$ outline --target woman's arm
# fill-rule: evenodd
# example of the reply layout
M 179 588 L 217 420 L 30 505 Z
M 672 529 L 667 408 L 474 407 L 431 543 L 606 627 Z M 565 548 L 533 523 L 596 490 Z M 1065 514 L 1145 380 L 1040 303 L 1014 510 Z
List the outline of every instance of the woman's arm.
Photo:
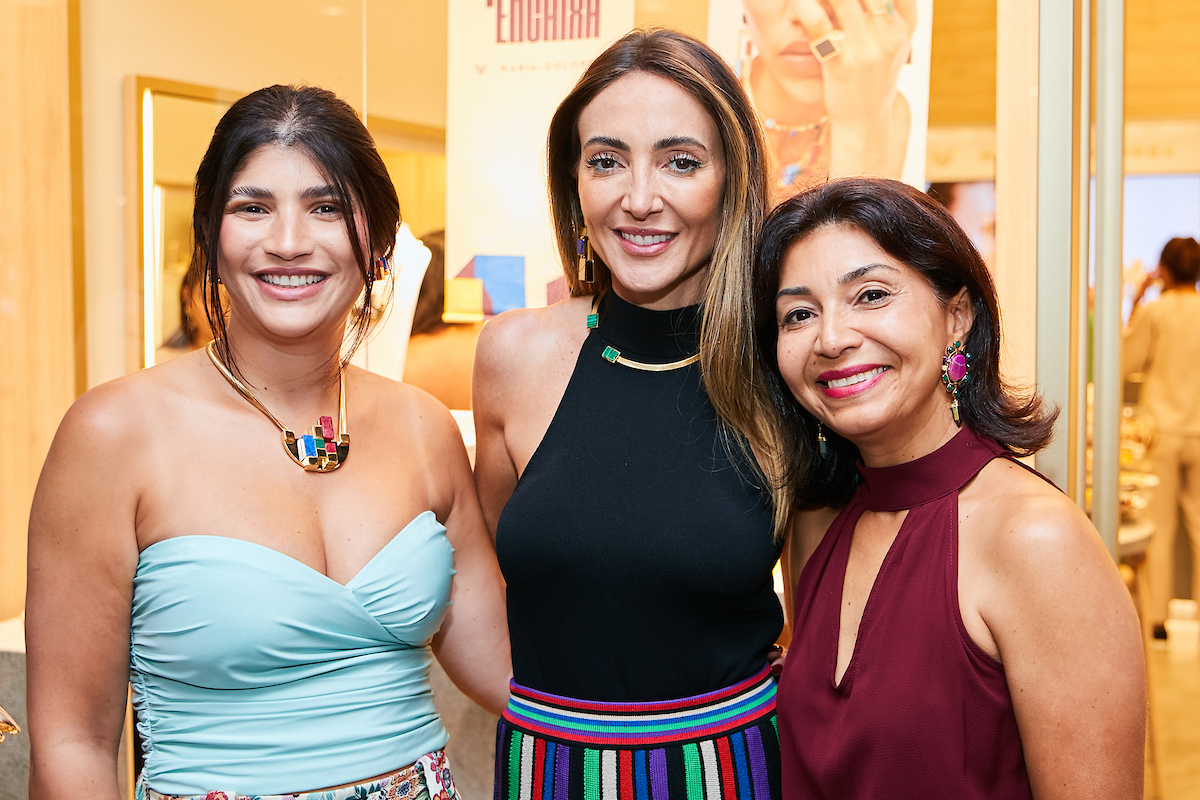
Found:
M 435 429 L 432 434 L 436 461 L 445 463 L 452 499 L 445 523 L 448 537 L 454 549 L 454 569 L 450 606 L 432 645 L 441 666 L 459 689 L 491 713 L 498 715 L 507 704 L 512 671 L 503 583 L 492 542 L 485 529 L 466 452 L 454 421 L 441 405 L 430 399 L 430 409 L 423 415 Z
M 1006 502 L 994 507 L 994 531 L 985 558 L 996 577 L 980 608 L 1000 654 L 1012 699 L 1034 796 L 1042 800 L 1065 800 L 1069 798 L 1141 798 L 1143 793 L 1146 681 L 1141 635 L 1133 604 L 1114 563 L 1095 530 L 1076 506 L 1047 488 L 1036 492 L 1011 494 Z
M 794 628 L 794 621 L 795 586 L 806 563 L 819 544 L 840 510 L 829 507 L 797 510 L 793 512 L 789 521 L 785 544 L 781 558 L 781 569 L 785 586 L 785 619 L 790 630 Z
M 137 509 L 136 464 L 142 449 L 132 417 L 138 400 L 130 390 L 110 385 L 88 392 L 67 413 L 52 444 L 36 490 L 30 517 L 26 617 L 29 734 L 31 746 L 30 797 L 36 800 L 85 797 L 118 800 L 117 754 L 127 703 L 132 585 L 139 555 L 134 527 Z
M 506 414 L 517 406 L 519 399 L 514 396 L 511 359 L 507 357 L 514 327 L 503 314 L 486 324 L 480 334 L 476 347 L 472 379 L 472 407 L 476 432 L 475 485 L 486 526 L 494 542 L 498 519 L 518 481 L 518 473 L 505 439 Z
M 1144 372 L 1150 367 L 1151 348 L 1153 341 L 1153 324 L 1151 319 L 1153 312 L 1146 307 L 1139 308 L 1135 303 L 1131 318 L 1123 333 L 1121 356 L 1121 370 L 1122 380 L 1126 380 L 1130 374 Z

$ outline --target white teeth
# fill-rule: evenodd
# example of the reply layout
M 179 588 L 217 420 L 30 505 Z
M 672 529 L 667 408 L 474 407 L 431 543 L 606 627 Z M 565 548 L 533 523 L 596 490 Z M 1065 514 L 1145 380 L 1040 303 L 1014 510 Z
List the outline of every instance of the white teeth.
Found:
M 876 367 L 874 369 L 843 378 L 831 380 L 826 383 L 829 388 L 841 388 L 857 384 L 865 381 L 885 371 L 886 367 Z
M 323 281 L 326 276 L 308 274 L 310 275 L 259 275 L 259 279 L 271 285 L 283 287 L 298 287 L 310 285 Z
M 667 234 L 644 236 L 618 232 L 621 237 L 626 240 L 638 245 L 650 245 L 665 242 L 672 238 L 673 234 Z

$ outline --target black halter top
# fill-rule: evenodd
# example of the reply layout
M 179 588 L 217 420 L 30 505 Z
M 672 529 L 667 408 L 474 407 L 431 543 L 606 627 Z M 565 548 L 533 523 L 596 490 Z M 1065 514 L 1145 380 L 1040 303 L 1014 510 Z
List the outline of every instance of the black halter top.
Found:
M 662 364 L 691 356 L 698 348 L 699 306 L 657 312 L 635 306 L 609 292 L 599 306 L 599 326 L 588 334 L 555 416 L 500 517 L 497 528 L 497 553 L 506 581 L 515 681 L 525 687 L 575 698 L 609 701 L 645 701 L 691 696 L 731 685 L 759 671 L 782 626 L 782 611 L 773 590 L 771 570 L 778 557 L 768 496 L 732 440 L 728 445 L 700 379 L 699 363 L 666 372 L 644 372 L 605 360 L 601 354 L 610 345 L 636 361 Z

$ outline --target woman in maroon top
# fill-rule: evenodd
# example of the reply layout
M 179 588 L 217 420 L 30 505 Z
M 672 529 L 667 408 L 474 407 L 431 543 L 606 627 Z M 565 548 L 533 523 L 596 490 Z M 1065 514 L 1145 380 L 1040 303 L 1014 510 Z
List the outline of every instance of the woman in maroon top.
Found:
M 829 183 L 783 203 L 767 221 L 754 273 L 760 356 L 770 365 L 797 508 L 834 500 L 841 512 L 798 512 L 790 547 L 807 560 L 794 588 L 794 635 L 777 694 L 785 798 L 1141 798 L 1146 683 L 1138 622 L 1117 570 L 1087 518 L 1055 487 L 1013 459 L 1047 444 L 1056 414 L 1035 395 L 1017 395 L 999 379 L 999 311 L 989 272 L 966 236 L 940 205 L 904 183 L 850 178 Z

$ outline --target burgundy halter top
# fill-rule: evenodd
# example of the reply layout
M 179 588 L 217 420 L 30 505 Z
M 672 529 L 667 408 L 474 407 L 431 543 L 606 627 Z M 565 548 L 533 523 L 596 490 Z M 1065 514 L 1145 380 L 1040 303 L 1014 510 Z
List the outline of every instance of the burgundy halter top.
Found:
M 795 629 L 776 698 L 782 750 L 783 800 L 806 798 L 1031 798 L 1018 730 L 1002 666 L 970 639 L 961 619 L 958 595 L 958 491 L 994 458 L 1010 456 L 1000 445 L 965 428 L 939 450 L 907 464 L 881 468 L 857 467 L 864 480 L 846 509 L 836 519 L 801 573 L 795 593 Z M 911 508 L 886 556 L 865 605 L 855 650 L 839 685 L 835 680 L 843 584 L 854 527 L 864 510 L 896 511 Z

